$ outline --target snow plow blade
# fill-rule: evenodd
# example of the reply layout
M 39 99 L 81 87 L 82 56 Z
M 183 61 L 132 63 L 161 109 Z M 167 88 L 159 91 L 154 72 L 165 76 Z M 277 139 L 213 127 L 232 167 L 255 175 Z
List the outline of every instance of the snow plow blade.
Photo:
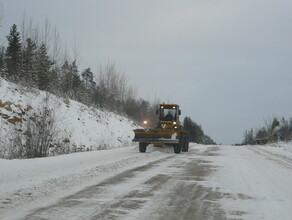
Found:
M 134 130 L 135 136 L 133 140 L 133 142 L 138 142 L 155 143 L 174 144 L 179 142 L 179 139 L 176 139 L 176 131 L 175 133 L 174 129 L 168 129 L 155 128 L 151 129 L 138 129 Z

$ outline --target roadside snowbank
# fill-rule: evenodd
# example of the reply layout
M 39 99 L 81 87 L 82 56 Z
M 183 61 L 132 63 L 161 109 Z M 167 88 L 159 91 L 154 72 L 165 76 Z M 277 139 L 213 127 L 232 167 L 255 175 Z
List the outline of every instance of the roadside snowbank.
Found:
M 66 100 L 45 92 L 34 89 L 29 89 L 12 83 L 0 78 L 0 156 L 7 156 L 9 150 L 9 146 L 13 138 L 14 134 L 18 132 L 25 133 L 29 119 L 32 120 L 46 108 L 50 109 L 55 118 L 56 124 L 56 134 L 54 138 L 54 143 L 64 146 L 71 151 L 80 151 L 116 148 L 128 145 L 131 141 L 134 134 L 132 130 L 137 127 L 134 122 L 122 116 L 95 108 L 91 108 L 72 100 Z M 50 151 L 51 155 L 57 154 L 53 147 Z
M 250 148 L 259 149 L 262 151 L 266 152 L 283 157 L 284 158 L 288 158 L 292 160 L 292 142 L 280 142 L 278 143 L 272 143 L 265 145 L 251 145 Z
M 285 154 L 292 154 L 292 142 L 278 142 L 280 143 L 269 144 L 265 146 L 261 146 L 261 148 L 266 148 L 276 153 L 277 152 L 282 155 Z

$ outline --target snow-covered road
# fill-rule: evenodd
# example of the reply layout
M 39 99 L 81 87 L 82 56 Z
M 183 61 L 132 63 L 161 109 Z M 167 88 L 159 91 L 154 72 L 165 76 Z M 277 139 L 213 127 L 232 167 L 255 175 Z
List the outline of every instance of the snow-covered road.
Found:
M 174 154 L 172 149 L 150 147 L 145 154 L 138 153 L 137 147 L 131 147 L 93 152 L 79 153 L 48 158 L 25 160 L 0 160 L 0 219 L 287 219 L 291 219 L 292 213 L 292 153 L 283 149 L 254 146 L 213 146 L 191 145 L 189 153 Z
M 286 151 L 286 157 L 280 153 L 274 152 L 273 148 L 269 149 L 264 147 L 255 146 L 227 147 L 220 147 L 219 155 L 211 159 L 212 163 L 220 167 L 210 177 L 205 185 L 215 188 L 223 194 L 223 198 L 220 199 L 220 203 L 229 216 L 227 217 L 234 217 L 240 214 L 242 219 L 291 219 L 292 215 L 292 154 Z M 282 152 L 279 148 L 277 152 Z

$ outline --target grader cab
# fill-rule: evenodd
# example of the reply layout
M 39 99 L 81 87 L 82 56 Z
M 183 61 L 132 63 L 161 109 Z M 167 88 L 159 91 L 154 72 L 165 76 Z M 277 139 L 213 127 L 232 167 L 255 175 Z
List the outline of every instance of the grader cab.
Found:
M 187 152 L 189 143 L 188 138 L 188 133 L 184 130 L 183 130 L 179 120 L 179 116 L 181 112 L 177 104 L 160 104 L 156 112 L 158 116 L 158 121 L 156 126 L 152 128 L 138 129 L 134 129 L 135 136 L 132 142 L 139 142 L 139 152 L 144 153 L 148 145 L 152 144 L 155 146 L 173 146 L 174 152 L 177 153 L 183 152 Z

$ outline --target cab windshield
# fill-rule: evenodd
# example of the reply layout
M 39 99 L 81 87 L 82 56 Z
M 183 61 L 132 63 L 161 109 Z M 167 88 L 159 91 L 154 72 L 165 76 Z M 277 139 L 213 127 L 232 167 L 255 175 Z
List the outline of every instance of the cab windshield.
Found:
M 163 121 L 176 121 L 177 109 L 169 108 L 170 109 L 162 108 L 160 110 L 160 120 Z

